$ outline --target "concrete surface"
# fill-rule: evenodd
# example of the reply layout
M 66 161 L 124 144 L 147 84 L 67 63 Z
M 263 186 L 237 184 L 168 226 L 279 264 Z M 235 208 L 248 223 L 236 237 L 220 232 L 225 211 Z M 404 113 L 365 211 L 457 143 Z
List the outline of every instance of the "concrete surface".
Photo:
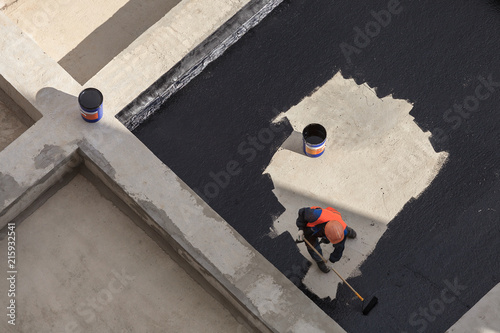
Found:
M 257 252 L 168 168 L 162 163 L 113 116 L 172 67 L 244 5 L 246 1 L 225 1 L 211 2 L 186 0 L 181 3 L 135 40 L 87 83 L 100 89 L 105 97 L 104 118 L 97 124 L 86 124 L 80 117 L 76 97 L 83 87 L 11 20 L 4 13 L 0 13 L 0 57 L 4 60 L 0 63 L 1 87 L 31 116 L 40 113 L 36 123 L 21 136 L 0 152 L 0 206 L 0 224 L 4 226 L 23 212 L 50 188 L 58 184 L 64 176 L 83 163 L 123 200 L 153 230 L 164 239 L 225 302 L 226 307 L 240 314 L 243 322 L 259 331 L 296 332 L 306 326 L 316 330 L 342 332 L 341 328 L 325 314 Z
M 61 0 L 38 1 L 26 0 L 19 0 L 4 9 L 4 13 L 13 21 L 29 36 L 52 58 L 57 61 L 61 59 L 72 50 L 76 48 L 78 44 L 109 19 L 122 7 L 129 1 L 125 0 L 101 1 L 86 0 L 77 2 Z M 125 38 L 123 35 L 119 35 L 109 38 L 109 42 L 113 43 L 115 39 Z
M 41 48 L 64 68 L 81 84 L 85 83 L 146 30 L 153 25 L 177 4 L 180 0 L 164 1 L 126 1 L 122 0 L 101 2 L 97 1 L 87 1 L 71 2 L 55 0 L 42 2 L 21 0 L 5 9 L 5 13 L 39 44 Z
M 436 176 L 447 157 L 447 152 L 435 153 L 429 141 L 429 134 L 423 133 L 409 114 L 412 107 L 408 102 L 387 97 L 380 99 L 367 84 L 358 85 L 351 79 L 345 79 L 338 72 L 332 79 L 278 118 L 286 116 L 295 130 L 274 156 L 264 173 L 269 173 L 276 188 L 274 192 L 286 210 L 276 221 L 272 233 L 278 235 L 286 231 L 295 236 L 297 232 L 295 222 L 299 208 L 310 206 L 334 207 L 340 211 L 348 225 L 357 231 L 358 239 L 347 241 L 343 258 L 334 267 L 345 277 L 360 274 L 356 269 L 372 251 L 386 229 L 386 224 L 390 222 L 408 200 L 419 195 Z M 327 131 L 327 146 L 324 154 L 318 158 L 309 158 L 303 152 L 302 131 L 309 123 L 321 123 Z M 319 297 L 335 297 L 339 280 L 333 273 L 325 275 L 315 265 L 304 278 L 304 284 Z M 322 245 L 326 259 L 333 250 L 333 246 Z M 299 248 L 305 257 L 311 260 L 304 244 Z
M 0 150 L 2 150 L 12 142 L 24 132 L 28 127 L 17 117 L 15 112 L 11 110 L 8 106 L 3 103 L 0 98 Z
M 249 0 L 220 1 L 208 3 L 204 1 L 194 0 L 149 1 L 145 2 L 119 0 L 102 2 L 90 0 L 75 2 L 52 0 L 44 2 L 27 0 L 21 0 L 7 7 L 4 12 L 49 55 L 71 74 L 80 84 L 84 84 L 141 35 L 160 20 L 169 22 L 161 33 L 157 32 L 152 45 L 140 44 L 141 52 L 152 52 L 154 57 L 163 54 L 164 49 L 168 55 L 175 55 L 184 48 L 172 43 L 181 43 L 185 46 L 193 47 L 207 37 L 206 28 L 214 29 L 219 20 L 226 20 Z M 196 30 L 196 34 L 186 33 L 188 28 Z M 173 13 L 168 14 L 174 7 Z M 161 63 L 155 59 L 154 63 Z M 178 8 L 174 8 L 178 4 Z
M 16 228 L 17 260 L 18 279 L 16 300 L 19 314 L 15 330 L 4 320 L 0 321 L 0 331 L 5 332 L 196 332 L 208 329 L 215 332 L 248 332 L 226 309 L 203 289 L 147 235 L 110 201 L 105 198 L 86 178 L 79 174 L 54 195 Z M 0 247 L 4 252 L 7 248 L 7 237 L 0 240 Z M 7 294 L 2 291 L 0 299 L 3 305 L 8 303 Z M 8 271 L 6 260 L 2 260 L 0 265 L 2 272 Z M 8 280 L 2 279 L 1 290 L 8 290 Z

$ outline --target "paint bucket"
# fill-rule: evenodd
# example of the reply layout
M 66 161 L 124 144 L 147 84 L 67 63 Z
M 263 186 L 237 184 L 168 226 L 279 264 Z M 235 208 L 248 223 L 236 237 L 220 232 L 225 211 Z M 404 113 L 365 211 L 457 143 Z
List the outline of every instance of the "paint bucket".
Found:
M 314 123 L 306 126 L 302 132 L 303 138 L 303 149 L 305 154 L 310 157 L 318 157 L 322 155 L 325 149 L 327 133 L 325 128 L 319 124 Z
M 103 114 L 103 96 L 101 92 L 97 89 L 93 88 L 87 88 L 80 93 L 78 100 L 80 107 L 82 117 L 85 121 L 93 123 L 98 121 L 102 118 Z

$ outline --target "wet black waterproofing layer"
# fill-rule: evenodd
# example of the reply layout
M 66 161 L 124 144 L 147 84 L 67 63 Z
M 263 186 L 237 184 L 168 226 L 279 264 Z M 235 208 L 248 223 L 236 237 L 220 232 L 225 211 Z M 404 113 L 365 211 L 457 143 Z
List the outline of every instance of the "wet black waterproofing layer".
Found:
M 287 0 L 186 86 L 163 104 L 162 109 L 133 131 L 154 153 L 274 265 L 298 285 L 308 269 L 308 260 L 300 254 L 293 240 L 295 235 L 283 234 L 272 240 L 268 235 L 274 219 L 285 210 L 272 193 L 273 183 L 269 176 L 262 173 L 279 146 L 293 132 L 290 124 L 269 128 L 271 121 L 278 112 L 287 110 L 329 80 L 340 70 L 345 77 L 352 77 L 359 83 L 367 82 L 381 97 L 391 94 L 414 104 L 411 114 L 422 130 L 432 132 L 431 141 L 436 151 L 449 151 L 449 160 L 432 183 L 418 199 L 411 200 L 390 223 L 374 251 L 360 267 L 362 275 L 348 280 L 367 298 L 376 293 L 380 304 L 367 316 L 362 316 L 360 303 L 347 287 L 340 287 L 335 300 L 320 299 L 300 286 L 323 310 L 350 332 L 444 332 L 500 281 L 499 238 L 500 184 L 500 6 L 498 1 L 478 0 L 411 0 L 399 2 L 382 0 Z M 256 142 L 254 137 L 266 132 L 266 143 Z M 382 10 L 392 10 L 390 19 L 386 16 Z

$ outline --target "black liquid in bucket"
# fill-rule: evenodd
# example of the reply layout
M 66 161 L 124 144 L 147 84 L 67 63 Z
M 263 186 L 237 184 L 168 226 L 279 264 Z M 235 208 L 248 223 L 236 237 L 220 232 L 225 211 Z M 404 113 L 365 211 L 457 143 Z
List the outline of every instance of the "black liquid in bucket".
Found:
M 315 135 L 307 137 L 306 141 L 311 144 L 319 144 L 323 142 L 324 140 L 324 138 L 319 136 L 313 136 Z
M 327 135 L 326 130 L 322 125 L 318 124 L 311 124 L 307 126 L 306 126 L 303 131 L 303 137 L 306 142 L 314 145 L 322 143 L 326 138 Z

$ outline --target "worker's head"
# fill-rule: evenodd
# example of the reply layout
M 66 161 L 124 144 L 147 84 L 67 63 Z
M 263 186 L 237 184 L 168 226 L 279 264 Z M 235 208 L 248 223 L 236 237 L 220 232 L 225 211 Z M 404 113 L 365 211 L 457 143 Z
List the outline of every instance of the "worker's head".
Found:
M 342 225 L 339 221 L 333 220 L 327 223 L 325 227 L 325 234 L 328 239 L 332 244 L 336 244 L 341 242 L 344 238 L 344 229 Z

